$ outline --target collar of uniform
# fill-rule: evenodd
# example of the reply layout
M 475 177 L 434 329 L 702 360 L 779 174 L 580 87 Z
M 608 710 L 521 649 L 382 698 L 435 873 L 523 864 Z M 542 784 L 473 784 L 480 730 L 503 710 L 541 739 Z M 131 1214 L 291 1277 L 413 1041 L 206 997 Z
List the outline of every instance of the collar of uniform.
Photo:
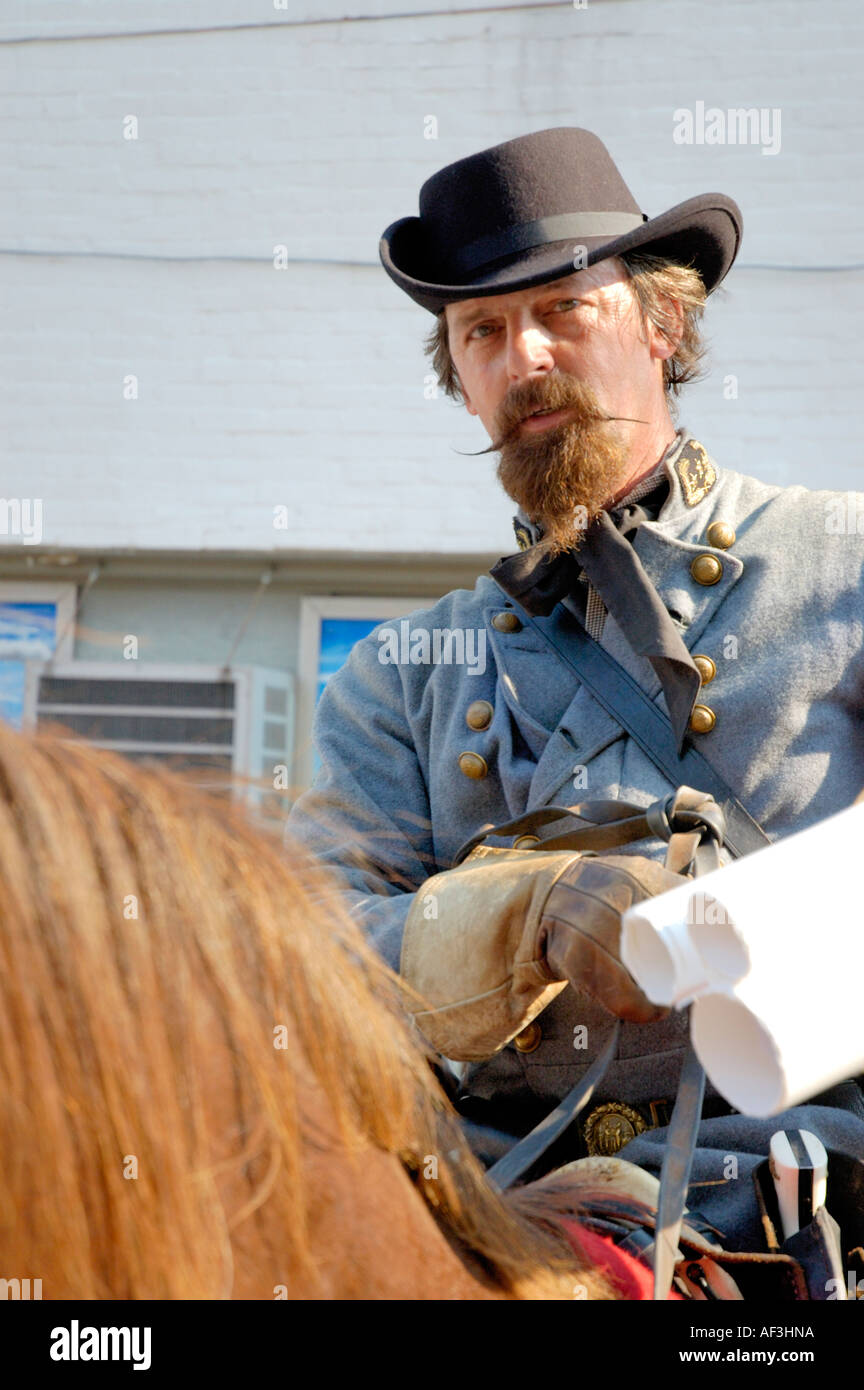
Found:
M 678 431 L 678 438 L 663 457 L 659 466 L 666 474 L 670 483 L 670 491 L 658 514 L 657 522 L 665 523 L 692 516 L 693 511 L 712 492 L 718 481 L 719 471 L 703 446 L 686 428 Z
M 718 470 L 702 444 L 685 428 L 677 430 L 676 437 L 652 471 L 637 483 L 626 495 L 617 502 L 613 510 L 617 510 L 644 497 L 657 486 L 660 475 L 665 474 L 670 484 L 670 491 L 657 516 L 657 523 L 670 523 L 689 515 L 710 492 L 717 482 Z M 517 540 L 520 549 L 527 549 L 542 538 L 542 529 L 528 518 L 520 508 L 513 520 Z

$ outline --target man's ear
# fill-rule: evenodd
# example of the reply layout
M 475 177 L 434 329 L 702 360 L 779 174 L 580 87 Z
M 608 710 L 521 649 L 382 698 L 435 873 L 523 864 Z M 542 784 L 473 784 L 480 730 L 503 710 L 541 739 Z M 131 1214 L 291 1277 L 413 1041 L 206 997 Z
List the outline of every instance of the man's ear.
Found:
M 679 300 L 669 297 L 665 301 L 671 324 L 668 334 L 661 332 L 649 317 L 646 323 L 650 355 L 657 360 L 666 360 L 674 356 L 680 344 L 684 331 L 684 312 Z

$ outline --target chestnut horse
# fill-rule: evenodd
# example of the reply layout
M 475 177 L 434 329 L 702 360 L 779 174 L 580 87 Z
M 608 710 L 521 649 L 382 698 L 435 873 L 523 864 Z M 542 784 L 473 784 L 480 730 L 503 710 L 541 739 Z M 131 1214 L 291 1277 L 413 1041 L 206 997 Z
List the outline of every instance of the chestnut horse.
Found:
M 559 1182 L 502 1196 L 487 1182 L 400 1006 L 399 982 L 374 955 L 317 869 L 251 824 L 240 810 L 184 781 L 51 731 L 24 737 L 0 723 L 0 1261 L 6 1278 L 41 1278 L 44 1299 L 533 1299 L 618 1296 L 559 1225 L 575 1208 Z

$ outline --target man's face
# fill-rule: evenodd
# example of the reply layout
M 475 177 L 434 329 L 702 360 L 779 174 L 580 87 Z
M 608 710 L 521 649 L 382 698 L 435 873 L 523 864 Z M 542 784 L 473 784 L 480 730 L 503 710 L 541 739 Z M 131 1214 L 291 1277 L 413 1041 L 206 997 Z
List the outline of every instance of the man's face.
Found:
M 551 283 L 503 295 L 478 298 L 446 306 L 451 353 L 469 412 L 480 418 L 501 456 L 497 474 L 507 492 L 531 518 L 542 522 L 547 537 L 557 549 L 579 542 L 572 520 L 575 507 L 585 508 L 589 521 L 622 489 L 640 463 L 639 443 L 651 441 L 651 429 L 669 430 L 663 393 L 662 360 L 674 350 L 650 323 L 644 325 L 623 265 L 609 259 Z M 525 418 L 543 408 L 554 413 Z

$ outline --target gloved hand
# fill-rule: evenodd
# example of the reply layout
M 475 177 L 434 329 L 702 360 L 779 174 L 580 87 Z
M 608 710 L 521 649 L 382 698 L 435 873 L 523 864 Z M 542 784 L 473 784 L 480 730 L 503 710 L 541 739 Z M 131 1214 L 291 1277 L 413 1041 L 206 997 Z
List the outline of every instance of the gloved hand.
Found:
M 636 855 L 607 854 L 577 859 L 560 875 L 546 898 L 540 918 L 537 945 L 537 958 L 545 962 L 551 980 L 566 980 L 621 1019 L 639 1023 L 658 1021 L 670 1011 L 649 1001 L 620 960 L 621 915 L 637 903 L 682 884 L 682 876 L 670 872 L 655 861 Z
M 644 856 L 619 854 L 583 855 L 576 851 L 506 850 L 481 845 L 460 866 L 430 878 L 417 893 L 406 920 L 401 959 L 401 975 L 421 998 L 409 1005 L 422 1032 L 441 1054 L 455 1060 L 483 1060 L 501 1049 L 570 983 L 622 1019 L 637 1022 L 659 1021 L 669 1011 L 650 1003 L 620 961 L 621 913 L 647 898 L 681 884 L 684 879 Z

